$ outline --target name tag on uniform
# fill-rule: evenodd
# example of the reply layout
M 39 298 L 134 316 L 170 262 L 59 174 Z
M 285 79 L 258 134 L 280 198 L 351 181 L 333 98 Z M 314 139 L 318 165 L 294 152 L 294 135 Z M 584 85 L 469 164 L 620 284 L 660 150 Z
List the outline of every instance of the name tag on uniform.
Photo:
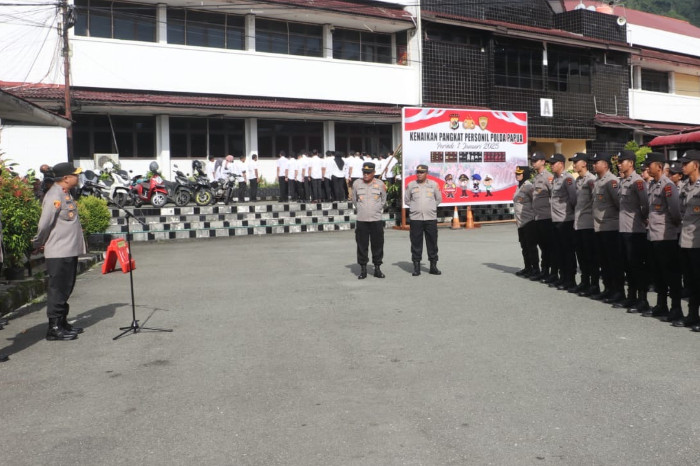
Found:
M 599 196 L 598 194 L 598 198 L 599 200 L 603 200 L 604 199 L 604 195 L 600 194 Z

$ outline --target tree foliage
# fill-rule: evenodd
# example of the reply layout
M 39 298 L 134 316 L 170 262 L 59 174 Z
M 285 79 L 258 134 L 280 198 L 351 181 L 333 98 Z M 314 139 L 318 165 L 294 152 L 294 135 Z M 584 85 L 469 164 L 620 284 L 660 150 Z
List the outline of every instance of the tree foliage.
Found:
M 633 9 L 665 16 L 689 21 L 693 25 L 700 27 L 700 0 L 628 0 L 621 4 Z

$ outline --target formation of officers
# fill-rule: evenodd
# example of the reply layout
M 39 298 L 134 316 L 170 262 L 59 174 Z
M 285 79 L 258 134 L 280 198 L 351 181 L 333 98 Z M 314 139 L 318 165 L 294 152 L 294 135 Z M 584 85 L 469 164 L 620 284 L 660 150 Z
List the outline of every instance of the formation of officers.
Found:
M 557 153 L 548 158 L 541 152 L 535 152 L 530 158 L 532 167 L 518 166 L 515 175 L 519 185 L 514 196 L 515 219 L 525 267 L 515 274 L 580 296 L 592 298 L 647 317 L 658 317 L 676 327 L 688 327 L 700 333 L 700 150 L 688 150 L 679 161 L 668 162 L 662 153 L 649 152 L 640 168 L 641 174 L 636 172 L 636 152 L 624 150 L 617 155 L 619 177 L 612 172 L 613 155 L 601 152 L 592 154 L 576 153 L 571 159 L 577 178 L 565 170 L 565 156 Z M 650 283 L 656 295 L 655 305 L 651 307 L 647 298 Z M 682 296 L 688 295 L 688 309 L 685 315 L 682 308 Z M 579 283 L 575 280 L 577 267 L 581 273 Z M 667 176 L 664 168 L 671 168 Z

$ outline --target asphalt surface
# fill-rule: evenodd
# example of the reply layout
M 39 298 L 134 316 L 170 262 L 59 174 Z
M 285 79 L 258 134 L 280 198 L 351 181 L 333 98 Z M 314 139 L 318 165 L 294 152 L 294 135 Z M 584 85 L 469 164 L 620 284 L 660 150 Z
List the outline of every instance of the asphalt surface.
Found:
M 10 360 L 0 364 L 0 462 L 4 465 L 542 465 L 697 465 L 700 461 L 700 335 L 515 277 L 521 263 L 514 224 L 503 224 L 467 231 L 439 230 L 441 276 L 422 275 L 412 278 L 407 232 L 386 230 L 385 279 L 357 280 L 353 232 L 232 238 L 133 245 L 136 312 L 141 325 L 174 330 L 170 333 L 144 331 L 112 341 L 131 320 L 129 277 L 119 271 L 103 276 L 98 267 L 79 277 L 71 302 L 71 316 L 87 331 L 75 342 L 45 342 L 45 305 L 36 302 L 20 311 L 0 334 L 0 352 L 10 353 Z

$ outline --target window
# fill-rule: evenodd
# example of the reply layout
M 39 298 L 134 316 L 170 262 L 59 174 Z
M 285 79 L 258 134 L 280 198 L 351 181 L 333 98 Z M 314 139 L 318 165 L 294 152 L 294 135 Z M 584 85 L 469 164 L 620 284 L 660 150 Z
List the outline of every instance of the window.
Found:
M 261 19 L 256 19 L 255 28 L 256 51 L 262 52 L 297 55 L 310 56 L 318 57 L 322 56 L 322 26 L 316 25 L 267 20 Z
M 233 49 L 240 50 L 244 49 L 245 37 L 245 24 L 243 16 L 174 8 L 168 8 L 167 19 L 168 43 L 195 46 Z
M 92 159 L 95 153 L 118 153 L 120 157 L 140 157 L 151 158 L 155 156 L 155 117 L 149 116 L 118 116 L 96 115 L 74 115 L 73 135 L 75 157 Z
M 170 148 L 172 157 L 205 158 L 210 155 L 221 157 L 228 155 L 242 155 L 245 149 L 244 138 L 244 121 L 236 119 L 220 119 L 170 117 Z
M 75 0 L 75 11 L 76 15 L 75 34 L 80 36 L 97 37 L 116 39 L 155 42 L 156 38 L 156 6 L 150 5 L 100 0 Z
M 258 120 L 258 148 L 260 157 L 270 157 L 274 156 L 284 149 L 288 154 L 297 153 L 302 150 L 311 150 L 316 149 L 322 152 L 323 146 L 323 122 L 311 122 L 287 120 Z
M 380 124 L 374 125 L 343 123 L 335 123 L 335 145 L 336 149 L 347 153 L 351 151 L 359 151 L 377 155 L 383 153 L 387 153 L 392 150 L 392 126 L 389 124 Z
M 333 34 L 333 58 L 338 59 L 382 63 L 392 63 L 391 42 L 391 35 L 336 28 Z M 403 44 L 405 46 L 405 40 Z
M 543 89 L 543 84 L 542 49 L 535 47 L 528 47 L 518 46 L 511 44 L 496 42 L 494 53 L 494 80 L 496 85 L 510 87 L 530 89 Z
M 548 89 L 556 91 L 582 93 L 590 93 L 591 89 L 591 61 L 589 57 L 562 50 L 550 49 L 548 52 Z
M 664 93 L 669 93 L 669 80 L 668 73 L 665 72 L 642 68 L 641 72 L 642 86 L 642 90 Z

